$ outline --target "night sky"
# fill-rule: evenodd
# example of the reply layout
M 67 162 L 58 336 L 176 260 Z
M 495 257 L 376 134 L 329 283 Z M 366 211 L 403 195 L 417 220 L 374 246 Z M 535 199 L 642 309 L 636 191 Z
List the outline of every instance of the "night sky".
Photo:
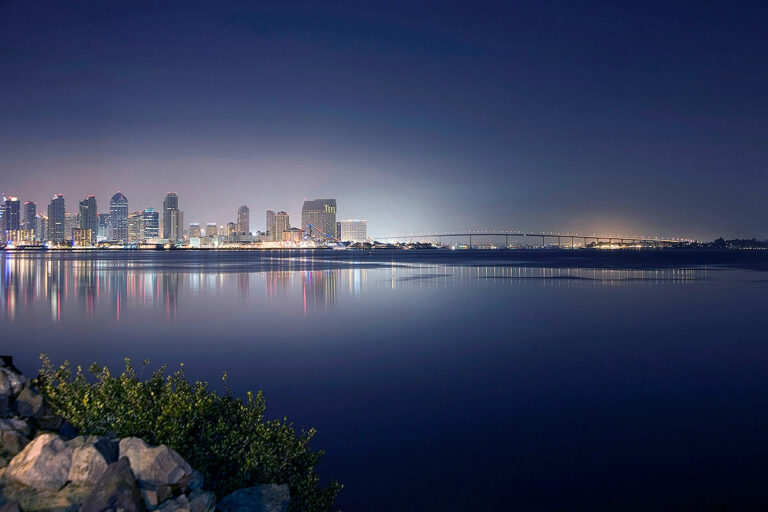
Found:
M 264 209 L 286 210 L 297 225 L 303 198 L 337 197 L 340 218 L 368 218 L 371 235 L 459 229 L 512 229 L 627 234 L 654 234 L 700 238 L 768 236 L 768 2 L 597 2 L 316 2 L 44 2 L 21 0 L 0 2 L 0 192 L 36 202 L 41 212 L 54 192 L 64 194 L 70 212 L 86 194 L 96 194 L 103 212 L 117 189 L 128 197 L 130 210 L 160 206 L 166 191 L 178 192 L 186 222 L 232 221 L 240 204 L 252 207 L 252 230 L 264 229 Z

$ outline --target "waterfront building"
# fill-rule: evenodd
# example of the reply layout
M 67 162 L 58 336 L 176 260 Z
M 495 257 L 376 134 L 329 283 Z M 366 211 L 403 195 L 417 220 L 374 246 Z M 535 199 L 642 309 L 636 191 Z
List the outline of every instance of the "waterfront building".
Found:
M 160 238 L 159 212 L 153 208 L 148 208 L 143 210 L 142 214 L 143 220 L 143 226 L 144 232 L 143 236 L 144 240 L 155 240 Z
M 36 222 L 35 241 L 45 241 L 48 237 L 48 217 L 41 214 L 36 216 Z
M 37 232 L 36 219 L 37 214 L 36 209 L 36 203 L 31 201 L 27 201 L 24 205 L 24 213 L 22 227 L 25 230 L 30 231 Z
M 266 233 L 268 241 L 276 241 L 274 234 L 275 232 L 275 212 L 272 210 L 266 210 Z
M 97 216 L 98 220 L 97 237 L 97 241 L 103 241 L 109 239 L 109 233 L 110 215 L 107 213 L 98 213 Z
M 127 243 L 128 239 L 128 202 L 126 197 L 119 191 L 110 199 L 110 218 L 109 239 L 116 242 Z
M 48 232 L 47 239 L 54 243 L 63 243 L 66 239 L 65 223 L 66 219 L 65 205 L 65 201 L 61 193 L 53 196 L 52 200 L 48 207 Z
M 367 241 L 367 220 L 346 219 L 348 220 L 341 220 L 340 225 L 340 238 L 342 241 L 361 242 Z
M 302 229 L 306 230 L 311 226 L 315 228 L 307 231 L 309 236 L 317 240 L 325 241 L 329 240 L 323 233 L 334 238 L 337 236 L 336 229 L 336 219 L 337 203 L 335 199 L 317 199 L 304 201 L 302 211 Z M 321 234 L 318 230 L 322 231 Z
M 142 211 L 136 211 L 128 215 L 127 222 L 127 239 L 128 243 L 140 243 L 144 242 L 144 220 Z
M 92 233 L 92 240 L 95 240 L 98 235 L 98 215 L 96 199 L 94 195 L 90 195 L 85 199 L 79 202 L 79 216 L 80 220 L 79 227 L 82 229 L 89 229 Z
M 281 240 L 285 242 L 292 241 L 299 241 L 301 232 L 301 228 L 294 227 L 290 227 L 282 232 L 282 236 Z
M 206 225 L 205 232 L 205 236 L 207 237 L 211 237 L 218 236 L 218 233 L 219 234 L 217 225 L 214 221 L 214 223 L 207 223 Z
M 183 213 L 179 208 L 179 204 L 178 197 L 176 193 L 169 192 L 163 202 L 163 238 L 172 243 L 180 242 L 184 240 L 183 225 Z
M 73 240 L 73 230 L 79 228 L 80 224 L 80 217 L 78 213 L 65 212 L 65 239 L 69 241 Z
M 250 217 L 249 208 L 246 204 L 238 209 L 237 222 L 237 232 L 240 234 L 250 234 Z
M 275 214 L 274 241 L 282 241 L 284 232 L 290 229 L 289 214 L 284 211 L 280 211 Z
M 35 235 L 33 230 L 20 229 L 18 230 L 11 230 L 6 233 L 6 242 L 10 244 L 18 246 L 18 245 L 31 244 L 35 241 Z
M 9 197 L 4 199 L 2 207 L 3 212 L 2 217 L 2 240 L 4 241 L 8 240 L 7 236 L 8 232 L 21 230 L 21 205 L 19 199 L 16 197 Z
M 91 229 L 79 228 L 72 228 L 72 237 L 73 247 L 89 247 L 93 245 L 93 233 Z
M 191 223 L 189 226 L 189 237 L 192 238 L 201 238 L 202 236 L 202 232 L 200 224 L 195 222 L 196 223 Z

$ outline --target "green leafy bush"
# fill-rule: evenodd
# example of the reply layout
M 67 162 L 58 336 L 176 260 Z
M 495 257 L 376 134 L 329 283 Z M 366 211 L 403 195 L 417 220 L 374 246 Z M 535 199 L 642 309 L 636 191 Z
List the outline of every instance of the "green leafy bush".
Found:
M 335 480 L 323 488 L 315 469 L 324 452 L 310 450 L 309 445 L 315 430 L 297 432 L 287 419 L 264 421 L 265 401 L 261 393 L 254 394 L 249 392 L 244 402 L 234 396 L 226 385 L 224 394 L 210 390 L 206 382 L 188 383 L 182 367 L 174 373 L 168 374 L 166 365 L 155 371 L 145 381 L 140 378 L 127 358 L 122 374 L 113 376 L 107 368 L 92 364 L 88 371 L 93 377 L 90 381 L 80 366 L 73 372 L 67 362 L 55 368 L 43 354 L 41 373 L 34 383 L 46 398 L 53 412 L 63 417 L 83 433 L 124 437 L 135 436 L 155 445 L 164 444 L 175 450 L 194 467 L 204 474 L 207 487 L 221 497 L 239 488 L 259 483 L 287 483 L 291 491 L 291 511 L 309 512 L 330 510 L 342 486 Z

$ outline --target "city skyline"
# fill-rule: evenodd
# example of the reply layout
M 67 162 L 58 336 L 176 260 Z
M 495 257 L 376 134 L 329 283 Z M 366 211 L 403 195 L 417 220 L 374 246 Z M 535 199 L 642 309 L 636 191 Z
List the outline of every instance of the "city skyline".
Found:
M 344 217 L 369 219 L 369 231 L 375 235 L 474 228 L 667 234 L 700 239 L 768 236 L 768 208 L 761 192 L 768 187 L 764 82 L 768 77 L 765 6 L 657 5 L 653 10 L 629 5 L 577 5 L 555 2 L 545 15 L 531 6 L 512 4 L 333 5 L 318 9 L 310 5 L 187 3 L 183 17 L 174 7 L 151 4 L 129 11 L 117 5 L 10 4 L 3 7 L 0 68 L 9 79 L 0 84 L 1 192 L 45 205 L 54 191 L 75 202 L 92 193 L 105 202 L 118 188 L 136 205 L 159 208 L 164 189 L 189 199 L 184 208 L 187 219 L 224 221 L 238 205 L 249 204 L 254 211 L 280 207 L 296 218 L 301 199 L 344 197 Z

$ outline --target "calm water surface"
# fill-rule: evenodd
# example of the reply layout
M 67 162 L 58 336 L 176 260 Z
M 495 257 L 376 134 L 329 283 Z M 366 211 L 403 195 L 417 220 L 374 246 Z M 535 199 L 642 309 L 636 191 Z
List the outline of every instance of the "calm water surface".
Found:
M 124 357 L 173 364 L 183 361 L 190 377 L 217 381 L 226 369 L 234 390 L 264 389 L 271 417 L 287 416 L 299 426 L 319 428 L 315 446 L 328 451 L 321 473 L 346 484 L 338 505 L 345 511 L 579 510 L 648 510 L 762 509 L 768 502 L 768 278 L 761 255 L 733 265 L 711 256 L 621 258 L 571 253 L 492 252 L 449 253 L 170 253 L 0 254 L 0 352 L 13 354 L 23 371 L 35 372 L 40 352 L 81 364 L 97 361 L 118 367 Z

